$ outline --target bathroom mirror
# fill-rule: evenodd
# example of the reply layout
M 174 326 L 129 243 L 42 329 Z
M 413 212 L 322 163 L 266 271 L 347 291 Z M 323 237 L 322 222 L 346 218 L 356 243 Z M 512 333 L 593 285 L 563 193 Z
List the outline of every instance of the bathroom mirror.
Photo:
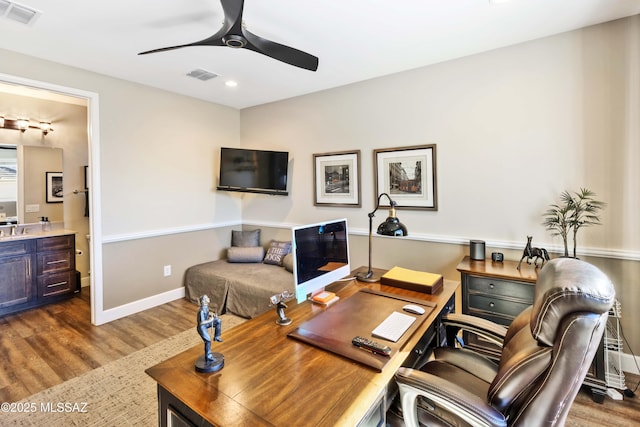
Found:
M 0 145 L 0 225 L 5 225 L 17 219 L 17 195 L 18 191 L 17 184 L 17 147 L 13 145 Z
M 9 222 L 28 223 L 37 223 L 44 215 L 52 222 L 64 221 L 62 190 L 63 152 L 61 148 L 57 148 L 21 145 L 0 144 L 0 224 Z

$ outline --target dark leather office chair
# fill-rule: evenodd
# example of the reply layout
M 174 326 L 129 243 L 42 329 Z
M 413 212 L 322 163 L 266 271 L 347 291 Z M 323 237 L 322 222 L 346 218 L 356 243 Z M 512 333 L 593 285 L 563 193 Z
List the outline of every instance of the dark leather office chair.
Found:
M 615 291 L 611 282 L 599 269 L 585 262 L 569 258 L 551 260 L 540 272 L 536 286 L 534 304 L 516 317 L 508 329 L 471 316 L 454 314 L 448 316 L 448 325 L 459 330 L 469 327 L 489 340 L 503 343 L 500 361 L 496 362 L 464 348 L 443 347 L 435 350 L 435 359 L 428 362 L 419 370 L 402 368 L 395 374 L 399 388 L 405 426 L 418 426 L 418 418 L 422 424 L 430 426 L 562 426 L 592 362 L 606 327 L 608 312 L 614 303 Z

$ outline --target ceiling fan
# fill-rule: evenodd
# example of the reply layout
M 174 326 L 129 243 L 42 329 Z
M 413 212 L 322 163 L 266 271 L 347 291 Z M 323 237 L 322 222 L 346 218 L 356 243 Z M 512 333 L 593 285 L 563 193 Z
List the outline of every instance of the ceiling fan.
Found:
M 222 28 L 215 34 L 205 39 L 191 43 L 155 49 L 138 53 L 142 55 L 193 46 L 226 46 L 234 48 L 245 48 L 291 65 L 312 71 L 316 71 L 318 67 L 318 58 L 302 51 L 260 37 L 248 31 L 243 24 L 242 20 L 244 0 L 220 0 L 224 13 L 224 22 Z

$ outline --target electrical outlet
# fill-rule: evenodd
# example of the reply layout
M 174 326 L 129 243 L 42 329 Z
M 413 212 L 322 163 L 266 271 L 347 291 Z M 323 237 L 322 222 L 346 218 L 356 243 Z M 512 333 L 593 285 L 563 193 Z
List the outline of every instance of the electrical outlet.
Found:
M 171 276 L 172 272 L 171 269 L 171 265 L 165 265 L 164 268 L 164 277 L 166 277 Z
M 29 204 L 25 205 L 25 211 L 28 213 L 35 213 L 40 211 L 40 207 L 39 204 Z

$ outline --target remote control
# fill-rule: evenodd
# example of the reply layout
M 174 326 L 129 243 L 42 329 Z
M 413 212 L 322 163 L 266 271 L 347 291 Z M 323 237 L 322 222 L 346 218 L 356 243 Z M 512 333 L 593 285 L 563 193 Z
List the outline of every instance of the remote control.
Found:
M 352 340 L 353 345 L 367 351 L 386 356 L 390 356 L 391 351 L 390 347 L 368 339 L 360 336 L 356 336 Z

